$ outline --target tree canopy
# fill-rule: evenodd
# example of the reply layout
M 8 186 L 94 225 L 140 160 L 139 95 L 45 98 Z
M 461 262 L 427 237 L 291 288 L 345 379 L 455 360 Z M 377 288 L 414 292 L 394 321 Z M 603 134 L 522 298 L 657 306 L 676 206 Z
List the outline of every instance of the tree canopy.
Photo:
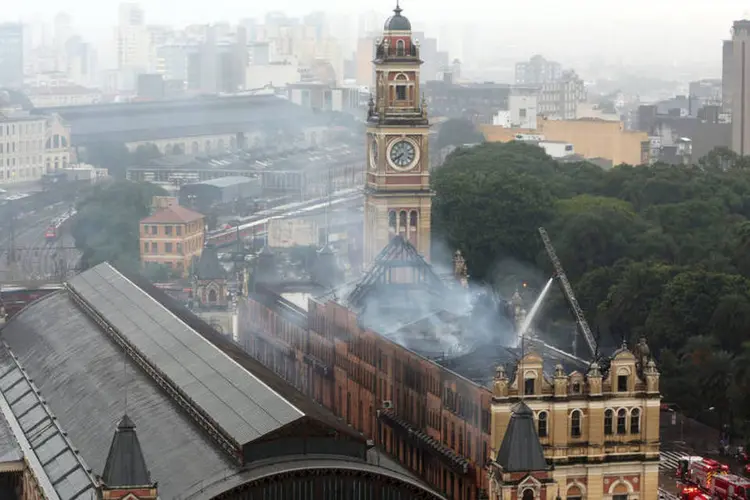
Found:
M 166 195 L 165 191 L 157 185 L 120 180 L 101 185 L 95 185 L 77 204 L 78 215 L 74 218 L 71 230 L 77 248 L 82 252 L 81 267 L 85 269 L 107 261 L 118 267 L 129 270 L 139 270 L 139 221 L 149 215 L 152 197 Z
M 108 169 L 110 176 L 119 179 L 125 179 L 127 168 L 133 165 L 142 165 L 153 159 L 163 156 L 154 143 L 141 144 L 131 153 L 123 142 L 99 142 L 86 146 L 84 154 L 84 158 L 86 162 L 95 166 Z
M 484 142 L 484 135 L 475 127 L 473 123 L 465 119 L 449 119 L 442 124 L 439 129 L 436 141 L 437 148 L 441 149 L 445 147 L 452 146 L 459 147 L 468 144 L 472 144 Z
M 553 270 L 537 232 L 538 226 L 545 226 L 591 326 L 612 343 L 646 337 L 662 369 L 662 388 L 666 399 L 697 415 L 712 405 L 727 422 L 731 413 L 736 422 L 745 422 L 750 416 L 750 216 L 750 175 L 746 167 L 748 160 L 718 149 L 694 166 L 622 166 L 606 171 L 587 163 L 557 163 L 534 145 L 515 143 L 488 143 L 454 152 L 431 176 L 436 195 L 433 208 L 434 237 L 463 252 L 472 279 L 497 283 L 498 263 L 505 262 L 502 272 L 507 273 L 508 261 L 516 262 L 518 269 L 544 269 L 543 277 L 518 276 L 519 280 L 547 280 Z M 561 299 L 553 299 L 538 327 L 543 331 L 570 315 Z

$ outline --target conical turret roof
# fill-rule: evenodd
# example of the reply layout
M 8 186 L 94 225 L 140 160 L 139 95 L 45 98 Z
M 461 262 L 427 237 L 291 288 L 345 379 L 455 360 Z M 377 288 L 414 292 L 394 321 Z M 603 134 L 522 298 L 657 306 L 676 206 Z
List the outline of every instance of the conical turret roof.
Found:
M 136 432 L 136 426 L 126 413 L 120 421 L 114 435 L 102 475 L 102 480 L 108 488 L 127 488 L 137 486 L 151 486 L 152 482 Z

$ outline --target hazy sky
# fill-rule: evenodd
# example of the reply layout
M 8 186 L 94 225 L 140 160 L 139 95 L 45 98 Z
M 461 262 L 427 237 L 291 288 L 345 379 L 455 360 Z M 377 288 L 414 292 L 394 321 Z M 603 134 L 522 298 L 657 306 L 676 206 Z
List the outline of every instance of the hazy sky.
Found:
M 604 57 L 610 60 L 646 59 L 650 62 L 678 63 L 685 64 L 693 60 L 702 64 L 715 60 L 718 68 L 722 39 L 727 37 L 733 20 L 750 16 L 750 2 L 743 0 L 539 0 L 514 1 L 464 0 L 453 2 L 445 0 L 402 0 L 403 11 L 416 23 L 423 23 L 435 37 L 439 26 L 450 23 L 478 25 L 481 40 L 493 41 L 492 47 L 501 52 L 512 46 L 512 52 L 533 54 L 540 52 L 558 59 L 584 60 L 595 57 Z M 313 2 L 302 0 L 246 1 L 228 0 L 184 0 L 180 2 L 160 0 L 142 0 L 148 23 L 180 25 L 262 16 L 269 9 L 286 11 L 289 15 L 300 15 L 315 9 L 349 15 L 372 9 L 387 14 L 395 0 L 376 3 L 353 0 L 320 0 Z M 0 15 L 0 22 L 34 18 L 51 20 L 57 11 L 66 10 L 83 33 L 99 40 L 110 33 L 117 16 L 118 0 L 4 0 Z

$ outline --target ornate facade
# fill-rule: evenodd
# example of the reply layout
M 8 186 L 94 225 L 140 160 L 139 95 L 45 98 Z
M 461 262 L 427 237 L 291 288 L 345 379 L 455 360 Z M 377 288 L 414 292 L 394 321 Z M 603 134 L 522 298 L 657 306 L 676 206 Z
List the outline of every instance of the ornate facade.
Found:
M 377 40 L 375 61 L 376 93 L 369 103 L 367 135 L 368 166 L 366 178 L 364 256 L 366 268 L 395 235 L 400 235 L 407 240 L 428 260 L 430 255 L 431 197 L 428 167 L 428 144 L 429 124 L 425 102 L 420 93 L 420 56 L 418 42 L 413 39 L 409 20 L 401 14 L 402 10 L 397 6 L 392 17 L 386 21 L 382 39 Z
M 551 375 L 544 374 L 542 357 L 530 352 L 522 358 L 512 375 L 499 366 L 494 382 L 492 402 L 492 450 L 499 448 L 511 418 L 513 407 L 521 401 L 531 409 L 539 439 L 547 459 L 555 467 L 552 476 L 559 486 L 563 498 L 574 499 L 651 500 L 657 498 L 658 488 L 660 395 L 659 390 L 659 374 L 644 339 L 631 351 L 625 346 L 614 353 L 606 370 L 594 362 L 586 372 L 574 371 L 568 373 L 559 364 Z M 554 492 L 548 490 L 546 496 L 534 497 L 552 500 Z M 490 489 L 492 500 L 503 499 Z

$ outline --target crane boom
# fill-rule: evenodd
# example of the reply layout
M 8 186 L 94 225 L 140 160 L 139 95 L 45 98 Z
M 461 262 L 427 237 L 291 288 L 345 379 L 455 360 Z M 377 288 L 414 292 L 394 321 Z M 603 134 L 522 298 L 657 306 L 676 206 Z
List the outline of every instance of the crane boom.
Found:
M 538 229 L 547 253 L 553 265 L 556 274 L 562 286 L 565 295 L 571 308 L 578 326 L 591 351 L 592 356 L 597 356 L 597 350 L 596 342 L 582 311 L 579 305 L 559 259 L 547 233 L 543 226 Z

